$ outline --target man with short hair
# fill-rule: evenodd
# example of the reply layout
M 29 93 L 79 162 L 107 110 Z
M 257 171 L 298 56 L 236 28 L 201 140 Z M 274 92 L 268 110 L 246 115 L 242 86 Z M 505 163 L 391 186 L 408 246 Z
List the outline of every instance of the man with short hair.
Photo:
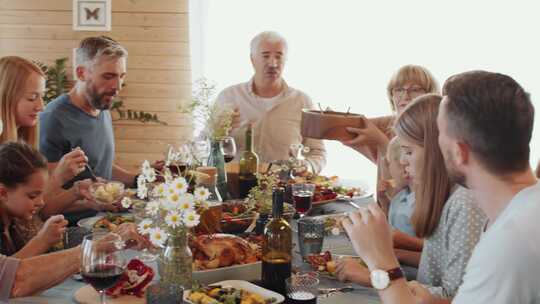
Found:
M 282 77 L 282 73 L 287 57 L 287 42 L 282 36 L 275 32 L 262 32 L 251 40 L 251 60 L 255 73 L 250 81 L 232 86 L 222 91 L 217 98 L 217 104 L 228 105 L 237 110 L 233 123 L 233 134 L 240 151 L 244 150 L 245 136 L 245 128 L 249 123 L 253 123 L 253 146 L 261 161 L 270 162 L 277 160 L 287 160 L 291 155 L 291 144 L 302 144 L 309 149 L 305 160 L 315 173 L 320 172 L 326 163 L 326 154 L 323 142 L 319 140 L 303 138 L 300 132 L 300 125 L 302 109 L 313 107 L 311 100 L 305 93 L 289 86 Z
M 74 87 L 69 93 L 60 96 L 50 103 L 40 115 L 40 151 L 49 160 L 49 166 L 54 168 L 63 155 L 78 147 L 82 149 L 88 158 L 88 163 L 96 175 L 107 180 L 111 179 L 120 181 L 129 186 L 134 186 L 135 175 L 114 164 L 115 146 L 111 115 L 109 111 L 113 101 L 121 89 L 126 75 L 126 62 L 128 54 L 125 48 L 111 38 L 100 36 L 83 39 L 76 51 L 74 63 L 76 67 L 76 83 Z M 77 176 L 76 180 L 90 177 L 90 172 L 86 171 Z
M 479 205 L 488 217 L 486 228 L 469 261 L 463 281 L 452 303 L 466 304 L 473 303 L 540 303 L 540 284 L 537 277 L 540 272 L 540 227 L 540 184 L 534 175 L 529 162 L 530 152 L 529 143 L 532 136 L 534 109 L 528 94 L 515 80 L 506 75 L 481 71 L 474 71 L 454 76 L 447 80 L 443 90 L 444 97 L 438 114 L 439 142 L 449 174 L 453 180 L 472 190 Z M 408 285 L 398 274 L 398 264 L 392 252 L 391 233 L 383 212 L 376 205 L 370 205 L 368 209 L 361 210 L 359 214 L 353 214 L 343 223 L 355 248 L 370 267 L 372 284 L 377 287 L 383 303 L 447 303 L 451 300 L 436 299 L 423 287 L 415 283 Z

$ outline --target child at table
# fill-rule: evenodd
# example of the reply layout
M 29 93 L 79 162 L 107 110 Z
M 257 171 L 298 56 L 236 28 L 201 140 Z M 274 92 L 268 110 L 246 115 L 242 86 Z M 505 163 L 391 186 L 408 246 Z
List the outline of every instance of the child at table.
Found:
M 44 205 L 43 198 L 45 186 L 49 178 L 46 161 L 42 155 L 30 146 L 24 143 L 9 142 L 0 146 L 0 228 L 3 232 L 0 236 L 0 254 L 20 258 L 26 258 L 45 253 L 54 245 L 61 241 L 67 224 L 62 215 L 51 216 L 35 236 L 28 243 L 15 228 L 15 219 L 31 220 L 40 210 Z
M 394 137 L 389 143 L 386 158 L 388 168 L 392 181 L 383 181 L 383 185 L 387 187 L 385 193 L 392 197 L 390 201 L 388 216 L 389 222 L 393 228 L 393 238 L 396 254 L 400 262 L 414 267 L 418 267 L 420 257 L 423 245 L 423 240 L 417 237 L 411 220 L 415 205 L 415 195 L 410 186 L 410 180 L 405 168 L 401 163 L 401 146 L 398 138 Z

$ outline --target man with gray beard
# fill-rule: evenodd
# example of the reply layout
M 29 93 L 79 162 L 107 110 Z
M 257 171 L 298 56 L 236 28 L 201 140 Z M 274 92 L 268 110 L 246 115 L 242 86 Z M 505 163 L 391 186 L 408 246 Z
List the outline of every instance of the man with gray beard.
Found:
M 76 83 L 73 89 L 67 94 L 63 94 L 50 103 L 40 115 L 40 152 L 48 159 L 50 169 L 55 167 L 62 156 L 78 146 L 87 154 L 88 163 L 96 175 L 108 180 L 118 180 L 129 186 L 133 186 L 135 175 L 114 164 L 115 148 L 112 120 L 109 110 L 114 99 L 119 93 L 126 75 L 126 62 L 128 54 L 125 48 L 111 38 L 100 36 L 83 39 L 76 51 L 75 61 L 76 71 Z M 90 172 L 86 170 L 73 179 L 78 180 L 90 177 Z

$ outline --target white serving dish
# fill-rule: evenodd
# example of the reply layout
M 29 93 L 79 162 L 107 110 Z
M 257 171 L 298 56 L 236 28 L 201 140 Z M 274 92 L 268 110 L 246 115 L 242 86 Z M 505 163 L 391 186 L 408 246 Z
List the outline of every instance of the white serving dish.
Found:
M 261 276 L 262 266 L 260 261 L 254 263 L 238 265 L 213 269 L 194 271 L 192 276 L 194 281 L 195 280 L 203 284 L 208 284 L 220 281 L 227 280 L 246 280 L 250 281 L 255 280 L 260 280 Z
M 258 286 L 244 280 L 226 280 L 212 283 L 212 285 L 220 285 L 223 287 L 232 287 L 238 289 L 242 289 L 250 292 L 255 293 L 261 296 L 265 299 L 275 298 L 277 300 L 273 304 L 283 303 L 285 299 L 282 295 L 277 293 Z M 189 300 L 190 290 L 184 292 L 184 296 L 183 300 L 187 303 L 194 303 Z

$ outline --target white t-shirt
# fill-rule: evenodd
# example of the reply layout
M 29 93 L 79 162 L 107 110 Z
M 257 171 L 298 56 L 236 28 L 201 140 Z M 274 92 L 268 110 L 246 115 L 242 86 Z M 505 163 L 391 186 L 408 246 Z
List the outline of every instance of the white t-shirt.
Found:
M 505 304 L 519 304 L 540 303 L 540 181 L 538 183 L 519 192 L 499 216 L 493 224 L 482 236 L 480 241 L 475 249 L 467 267 L 463 282 L 458 291 L 453 303 L 466 304 L 474 303 Z

